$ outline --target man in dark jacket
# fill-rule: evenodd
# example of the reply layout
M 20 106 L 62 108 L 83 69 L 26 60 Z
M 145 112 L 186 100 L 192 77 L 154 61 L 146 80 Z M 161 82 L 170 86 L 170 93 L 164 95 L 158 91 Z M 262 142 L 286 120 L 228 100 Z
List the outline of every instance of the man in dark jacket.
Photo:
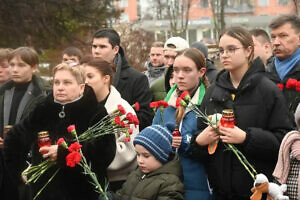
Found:
M 280 83 L 285 85 L 289 79 L 295 79 L 300 80 L 300 22 L 300 17 L 296 15 L 287 14 L 289 15 L 281 15 L 276 18 L 270 23 L 269 27 L 271 30 L 271 41 L 274 57 L 273 61 L 267 65 L 266 72 L 267 70 L 267 75 L 272 81 L 276 83 Z M 295 89 L 287 89 L 284 86 L 283 92 L 287 100 L 290 111 L 294 113 L 295 110 L 300 101 L 299 94 Z
M 32 109 L 37 105 L 40 99 L 46 96 L 47 83 L 40 78 L 32 74 L 37 70 L 39 61 L 37 53 L 32 49 L 28 47 L 21 47 L 16 49 L 12 52 L 8 58 L 11 78 L 11 80 L 2 85 L 0 89 L 0 157 L 2 157 L 2 151 L 4 135 L 3 134 L 5 126 L 10 125 L 14 125 L 18 123 L 27 116 Z M 11 188 L 10 186 L 10 181 L 3 162 L 2 168 L 0 172 L 4 177 L 2 182 L 0 179 L 0 190 L 1 194 L 4 194 L 4 200 L 5 198 L 5 194 L 7 194 Z M 20 177 L 19 186 L 20 196 L 20 200 L 27 199 L 24 188 L 24 184 L 21 183 L 21 177 Z M 14 199 L 13 195 L 18 193 L 15 191 L 12 193 L 8 194 L 7 199 Z M 3 193 L 1 192 L 3 189 Z
M 94 58 L 100 58 L 105 60 L 111 63 L 114 63 L 116 67 L 116 71 L 113 84 L 120 93 L 122 97 L 131 105 L 138 101 L 140 105 L 140 109 L 137 113 L 138 118 L 140 122 L 140 130 L 141 130 L 152 123 L 153 113 L 149 106 L 149 104 L 152 99 L 152 95 L 149 89 L 149 84 L 147 78 L 143 73 L 139 72 L 131 67 L 127 60 L 123 49 L 120 45 L 120 37 L 118 33 L 113 29 L 107 28 L 103 28 L 105 29 L 100 29 L 94 34 L 92 44 L 92 53 Z

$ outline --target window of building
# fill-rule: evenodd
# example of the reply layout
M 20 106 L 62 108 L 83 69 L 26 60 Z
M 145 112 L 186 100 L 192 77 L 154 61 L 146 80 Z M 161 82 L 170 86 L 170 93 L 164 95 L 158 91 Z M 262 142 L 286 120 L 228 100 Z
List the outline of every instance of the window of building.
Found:
M 278 5 L 280 5 L 284 6 L 289 5 L 290 0 L 278 0 Z
M 119 4 L 121 8 L 129 7 L 128 6 L 128 0 L 120 0 L 120 3 Z
M 199 0 L 200 2 L 200 7 L 203 8 L 209 8 L 209 0 Z
M 269 0 L 258 0 L 258 6 L 265 7 L 267 7 L 269 4 Z

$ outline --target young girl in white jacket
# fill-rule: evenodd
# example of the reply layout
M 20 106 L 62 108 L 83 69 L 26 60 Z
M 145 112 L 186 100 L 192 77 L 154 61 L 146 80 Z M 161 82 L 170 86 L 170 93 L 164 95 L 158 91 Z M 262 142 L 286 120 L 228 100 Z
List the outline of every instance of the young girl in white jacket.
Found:
M 122 105 L 126 112 L 126 114 L 130 112 L 134 115 L 136 115 L 135 111 L 127 101 L 123 99 L 117 89 L 112 85 L 113 81 L 114 69 L 114 65 L 102 60 L 96 59 L 88 62 L 84 64 L 85 69 L 86 73 L 86 83 L 91 86 L 94 90 L 96 94 L 99 104 L 103 104 L 109 114 L 116 110 L 118 105 Z M 131 124 L 133 132 L 131 136 L 131 140 L 128 142 L 125 141 L 125 133 L 119 133 L 115 134 L 116 140 L 116 153 L 115 157 L 113 161 L 110 165 L 107 170 L 109 179 L 110 190 L 115 191 L 121 188 L 122 185 L 125 181 L 130 172 L 134 170 L 137 166 L 136 159 L 136 155 L 133 144 L 133 140 L 136 135 L 139 131 L 139 127 Z

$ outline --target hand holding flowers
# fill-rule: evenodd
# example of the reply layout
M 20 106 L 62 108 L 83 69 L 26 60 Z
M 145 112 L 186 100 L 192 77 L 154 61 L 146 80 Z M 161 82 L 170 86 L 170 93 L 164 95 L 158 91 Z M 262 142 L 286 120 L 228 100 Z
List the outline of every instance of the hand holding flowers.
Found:
M 197 115 L 199 117 L 203 119 L 208 126 L 197 136 L 196 141 L 199 145 L 204 146 L 208 145 L 208 150 L 210 153 L 210 149 L 214 153 L 217 147 L 218 142 L 220 137 L 222 141 L 225 148 L 233 152 L 240 162 L 248 172 L 254 180 L 257 173 L 253 166 L 250 164 L 246 158 L 232 143 L 238 144 L 243 142 L 246 137 L 246 133 L 235 125 L 233 128 L 222 127 L 219 123 L 221 119 L 221 114 L 217 113 L 211 116 L 209 116 L 204 113 L 194 104 L 190 101 L 188 101 L 190 98 L 188 93 L 184 92 L 185 94 L 181 96 L 179 102 L 184 100 L 186 105 L 190 105 L 193 110 Z M 182 103 L 179 104 L 182 105 Z
M 57 153 L 58 145 L 53 145 L 49 146 L 45 146 L 40 148 L 39 150 L 40 154 L 41 152 L 44 159 L 46 158 L 50 158 L 51 161 L 54 162 L 57 160 Z

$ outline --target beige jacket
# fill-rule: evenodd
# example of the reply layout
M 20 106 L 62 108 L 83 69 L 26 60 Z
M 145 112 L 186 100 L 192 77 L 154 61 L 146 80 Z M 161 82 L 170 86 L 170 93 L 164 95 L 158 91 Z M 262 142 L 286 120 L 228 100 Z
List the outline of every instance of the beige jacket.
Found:
M 126 180 L 127 176 L 137 167 L 136 154 L 133 143 L 134 138 L 139 131 L 139 126 L 130 125 L 133 131 L 130 142 L 124 142 L 125 137 L 125 133 L 119 133 L 115 135 L 116 139 L 116 154 L 114 159 L 108 168 L 107 172 L 108 172 L 109 181 L 119 181 Z M 108 113 L 109 114 L 116 110 L 119 104 L 123 106 L 126 111 L 126 113 L 130 112 L 135 115 L 136 115 L 134 110 L 128 102 L 124 100 L 114 86 L 111 86 L 109 95 L 105 104 L 105 107 Z

